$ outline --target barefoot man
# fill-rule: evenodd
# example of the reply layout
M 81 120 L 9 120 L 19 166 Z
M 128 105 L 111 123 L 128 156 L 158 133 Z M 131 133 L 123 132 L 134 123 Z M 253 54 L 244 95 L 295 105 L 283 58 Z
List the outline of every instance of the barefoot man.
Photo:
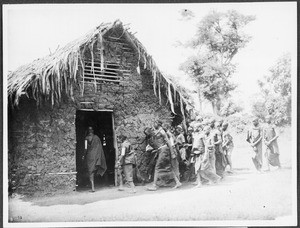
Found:
M 88 171 L 90 183 L 91 183 L 91 192 L 95 192 L 94 183 L 94 177 L 95 173 L 100 175 L 103 176 L 107 168 L 105 157 L 102 145 L 100 138 L 96 135 L 95 136 L 94 131 L 92 127 L 88 127 L 88 134 L 85 139 L 85 154 L 83 157 L 83 161 L 85 158 Z

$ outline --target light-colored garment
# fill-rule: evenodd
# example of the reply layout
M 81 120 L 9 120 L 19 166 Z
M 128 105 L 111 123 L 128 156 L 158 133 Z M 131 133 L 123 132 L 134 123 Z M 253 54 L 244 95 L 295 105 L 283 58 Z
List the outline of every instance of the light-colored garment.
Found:
M 182 133 L 180 134 L 176 137 L 176 143 L 177 147 L 176 149 L 178 150 L 181 160 L 184 161 L 186 160 L 186 148 L 185 150 L 184 145 L 186 141 L 183 134 Z
M 122 161 L 123 165 L 128 164 L 135 164 L 135 158 L 134 149 L 133 151 L 131 145 L 129 141 L 125 140 L 122 144 L 122 149 L 121 156 L 122 154 L 124 159 L 123 163 Z
M 252 160 L 257 170 L 260 170 L 262 167 L 262 140 L 261 140 L 255 145 L 257 146 L 253 147 L 254 153 L 254 157 L 253 155 Z M 257 141 L 262 135 L 262 131 L 261 127 L 255 127 L 253 126 L 248 132 L 247 137 L 247 141 L 251 143 L 253 143 Z
M 277 139 L 275 139 L 267 146 L 266 150 L 267 154 L 267 158 L 270 165 L 279 167 L 281 166 L 279 158 L 279 150 L 278 146 Z M 276 136 L 275 127 L 271 125 L 267 125 L 264 129 L 264 140 L 268 142 Z

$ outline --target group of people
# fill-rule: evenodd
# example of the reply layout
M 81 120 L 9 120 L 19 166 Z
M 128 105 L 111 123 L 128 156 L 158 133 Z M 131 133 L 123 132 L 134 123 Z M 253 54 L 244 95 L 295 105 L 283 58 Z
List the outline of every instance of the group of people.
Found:
M 209 120 L 204 120 L 200 118 L 192 123 L 187 130 L 187 134 L 185 134 L 182 126 L 171 127 L 170 125 L 164 124 L 159 120 L 155 122 L 152 128 L 146 128 L 144 131 L 147 141 L 146 151 L 150 154 L 150 161 L 148 165 L 148 176 L 149 180 L 153 180 L 152 185 L 146 189 L 152 191 L 158 190 L 158 180 L 164 178 L 168 180 L 173 179 L 175 183 L 174 188 L 178 188 L 182 185 L 181 181 L 191 181 L 199 188 L 203 183 L 212 184 L 219 182 L 224 176 L 225 169 L 228 164 L 230 173 L 232 170 L 231 154 L 234 146 L 232 137 L 228 130 L 228 124 L 221 121 Z M 131 187 L 133 192 L 135 192 L 133 181 L 133 162 L 131 158 L 135 156 L 126 137 L 122 135 L 122 150 L 118 166 L 123 168 L 123 172 L 127 181 Z M 123 190 L 123 182 L 121 177 L 119 190 Z
M 261 127 L 257 118 L 253 119 L 253 126 L 249 130 L 247 134 L 247 142 L 251 145 L 253 150 L 253 154 L 252 159 L 254 164 L 257 171 L 262 172 L 263 161 L 262 156 L 263 158 L 263 151 L 262 147 L 264 142 L 266 147 L 265 158 L 266 156 L 267 169 L 264 171 L 270 171 L 270 165 L 276 167 L 281 168 L 281 164 L 279 158 L 279 150 L 277 140 L 279 136 L 276 132 L 274 126 L 271 121 L 271 116 L 267 116 L 265 119 L 266 121 L 265 126 Z
M 174 188 L 178 188 L 182 185 L 182 181 L 192 182 L 197 187 L 201 187 L 203 183 L 210 184 L 215 184 L 225 177 L 225 169 L 228 173 L 232 173 L 233 169 L 231 156 L 234 148 L 233 138 L 228 129 L 229 124 L 221 120 L 199 118 L 190 123 L 188 128 L 184 131 L 182 125 L 174 127 L 167 124 L 163 124 L 160 120 L 155 121 L 154 125 L 144 130 L 146 142 L 146 151 L 150 156 L 147 173 L 149 181 L 153 180 L 152 185 L 146 189 L 153 192 L 159 188 L 158 180 L 174 180 L 175 184 Z M 266 171 L 270 170 L 270 165 L 280 167 L 279 152 L 277 141 L 278 136 L 276 133 L 275 128 L 271 123 L 271 118 L 269 115 L 266 119 L 266 125 L 262 128 L 259 124 L 258 118 L 253 120 L 253 125 L 247 133 L 247 140 L 253 148 L 253 155 L 252 159 L 256 168 L 260 173 L 262 170 L 262 145 L 264 141 L 267 148 L 266 153 L 268 169 Z M 119 191 L 124 190 L 122 172 L 131 189 L 132 194 L 136 192 L 133 180 L 133 172 L 136 161 L 135 151 L 125 135 L 120 135 L 118 139 L 122 142 L 121 151 L 116 167 L 118 173 Z M 94 184 L 93 182 L 95 166 L 99 167 L 100 175 L 104 173 L 106 169 L 105 160 L 100 140 L 93 133 L 92 127 L 86 139 L 87 143 L 87 151 L 89 171 L 92 190 L 94 192 Z M 102 151 L 98 157 L 88 156 L 88 154 L 97 154 L 90 151 L 98 150 Z

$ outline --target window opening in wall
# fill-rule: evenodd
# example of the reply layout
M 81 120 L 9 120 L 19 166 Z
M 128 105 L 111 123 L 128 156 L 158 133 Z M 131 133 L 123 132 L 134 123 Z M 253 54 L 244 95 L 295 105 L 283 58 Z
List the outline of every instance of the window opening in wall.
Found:
M 85 61 L 84 74 L 84 78 L 83 76 L 84 83 L 95 83 L 95 80 L 97 84 L 119 84 L 121 79 L 120 72 L 120 66 L 116 64 L 105 63 L 104 68 L 101 72 L 101 63 L 99 62 L 94 62 L 94 68 L 91 61 Z

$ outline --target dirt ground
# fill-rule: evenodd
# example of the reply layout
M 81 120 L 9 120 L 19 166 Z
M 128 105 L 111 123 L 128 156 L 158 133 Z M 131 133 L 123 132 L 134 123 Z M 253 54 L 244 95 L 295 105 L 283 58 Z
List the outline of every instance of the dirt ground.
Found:
M 58 195 L 50 197 L 24 198 L 17 196 L 9 199 L 9 222 L 80 222 L 152 221 L 198 221 L 219 220 L 234 221 L 242 220 L 251 221 L 255 220 L 264 221 L 284 221 L 284 224 L 292 224 L 292 188 L 291 147 L 289 134 L 278 142 L 281 149 L 281 160 L 283 168 L 279 171 L 275 168 L 269 172 L 259 173 L 255 171 L 250 157 L 251 153 L 250 148 L 241 139 L 237 139 L 233 156 L 234 174 L 227 174 L 223 181 L 217 185 L 205 186 L 201 188 L 195 188 L 190 183 L 186 183 L 179 189 L 161 188 L 155 192 L 146 191 L 146 186 L 137 186 L 137 194 L 129 194 L 129 189 L 120 193 L 115 187 L 98 189 L 94 194 L 87 191 L 75 192 L 65 195 Z

